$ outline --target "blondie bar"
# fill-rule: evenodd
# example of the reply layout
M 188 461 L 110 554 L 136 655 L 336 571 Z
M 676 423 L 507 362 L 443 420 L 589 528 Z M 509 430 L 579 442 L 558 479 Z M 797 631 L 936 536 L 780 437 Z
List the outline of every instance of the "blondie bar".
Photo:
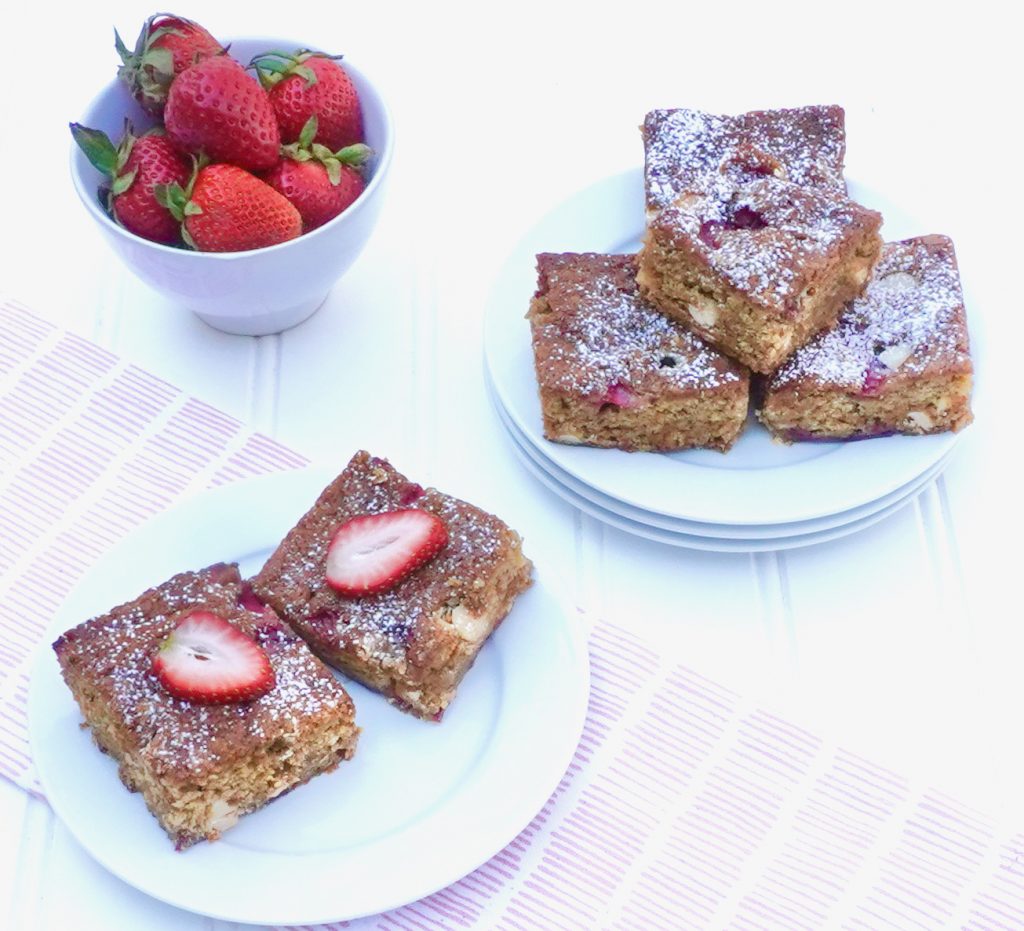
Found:
M 532 565 L 522 552 L 520 537 L 498 518 L 470 504 L 408 480 L 388 462 L 360 450 L 299 521 L 251 583 L 255 595 L 271 606 L 306 639 L 315 653 L 347 675 L 386 696 L 393 704 L 422 718 L 439 720 L 486 640 L 511 609 L 515 598 L 530 585 Z M 357 518 L 412 509 L 422 509 L 438 517 L 447 529 L 447 543 L 436 554 L 386 591 L 355 597 L 339 593 L 328 580 L 328 554 L 340 528 Z
M 670 205 L 702 175 L 716 170 L 729 151 L 745 143 L 771 154 L 777 161 L 780 176 L 796 184 L 821 188 L 842 194 L 846 191 L 843 169 L 846 144 L 844 111 L 839 106 L 806 106 L 798 108 L 754 111 L 733 116 L 722 116 L 689 109 L 659 109 L 647 113 L 642 129 L 645 153 L 645 196 L 649 216 Z
M 748 412 L 749 374 L 745 369 L 715 350 L 685 328 L 652 308 L 637 292 L 635 255 L 565 254 L 538 255 L 538 286 L 529 313 L 545 437 L 556 442 L 636 450 L 664 451 L 700 447 L 728 450 L 742 430 Z
M 953 244 L 946 236 L 932 235 L 887 244 L 863 296 L 850 304 L 834 329 L 821 335 L 797 351 L 767 382 L 759 418 L 775 436 L 784 440 L 855 439 L 899 433 L 922 434 L 959 430 L 971 422 L 970 397 L 972 370 L 965 313 Z
M 358 735 L 351 698 L 324 665 L 270 608 L 247 609 L 237 566 L 221 564 L 196 572 L 184 572 L 133 600 L 64 633 L 53 645 L 64 677 L 98 746 L 117 761 L 122 782 L 132 791 L 139 791 L 151 812 L 180 850 L 200 840 L 214 840 L 243 816 L 354 755 Z M 202 704 L 172 696 L 154 672 L 154 660 L 172 631 L 193 616 L 215 616 L 262 649 L 272 671 L 272 688 L 250 701 Z
M 799 185 L 778 176 L 780 161 L 765 151 L 746 146 L 729 151 L 716 171 L 697 180 L 651 220 L 640 256 L 638 279 L 641 293 L 667 315 L 686 324 L 708 342 L 756 372 L 768 373 L 817 333 L 833 325 L 846 302 L 860 293 L 879 254 L 881 214 L 860 206 L 839 193 Z

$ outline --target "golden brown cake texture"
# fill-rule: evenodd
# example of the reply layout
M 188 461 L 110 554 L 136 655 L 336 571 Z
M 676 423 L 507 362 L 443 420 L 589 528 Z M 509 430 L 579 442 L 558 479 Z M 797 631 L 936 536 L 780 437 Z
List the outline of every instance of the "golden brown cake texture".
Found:
M 486 640 L 511 609 L 515 598 L 530 585 L 532 565 L 522 552 L 520 536 L 492 514 L 431 488 L 425 489 L 403 476 L 387 461 L 360 450 L 299 521 L 252 582 L 253 591 L 293 625 L 322 659 L 370 688 L 379 691 L 401 709 L 427 719 L 439 720 Z M 326 581 L 326 553 L 335 531 L 350 518 L 414 507 L 432 512 L 446 524 L 448 544 L 433 558 L 386 592 L 357 598 L 340 595 Z
M 118 761 L 120 778 L 131 791 L 139 791 L 153 814 L 180 850 L 203 839 L 213 840 L 247 814 L 354 755 L 359 731 L 349 695 L 301 640 L 268 608 L 256 613 L 241 606 L 243 586 L 236 565 L 221 564 L 196 572 L 184 572 L 133 600 L 64 633 L 53 645 L 62 671 L 98 746 Z M 276 683 L 266 695 L 251 701 L 216 705 L 196 704 L 171 697 L 151 671 L 154 653 L 183 617 L 197 608 L 213 612 L 257 642 L 268 655 Z
M 636 256 L 567 253 L 538 255 L 538 288 L 528 313 L 546 438 L 557 442 L 634 450 L 664 451 L 700 447 L 728 450 L 742 429 L 748 412 L 749 372 L 658 311 L 641 298 L 636 287 Z
M 638 280 L 642 294 L 666 314 L 684 323 L 717 348 L 759 373 L 770 373 L 798 347 L 835 322 L 845 303 L 861 293 L 879 253 L 881 215 L 835 192 L 796 185 L 779 177 L 779 161 L 769 154 L 748 146 L 729 152 L 716 172 L 703 176 L 651 221 L 640 256 Z
M 841 194 L 846 192 L 843 169 L 846 144 L 844 111 L 838 106 L 807 106 L 798 108 L 754 111 L 733 116 L 718 115 L 690 109 L 659 109 L 647 113 L 642 129 L 645 152 L 645 194 L 649 216 L 671 204 L 705 173 L 716 171 L 721 161 L 729 151 L 745 144 L 771 154 L 780 164 L 780 176 L 796 184 L 822 188 Z
M 786 441 L 867 438 L 895 433 L 924 434 L 959 430 L 971 422 L 970 396 L 972 372 L 965 312 L 953 243 L 946 236 L 932 235 L 886 244 L 864 295 L 850 304 L 835 327 L 800 349 L 767 381 L 759 417 L 774 435 Z

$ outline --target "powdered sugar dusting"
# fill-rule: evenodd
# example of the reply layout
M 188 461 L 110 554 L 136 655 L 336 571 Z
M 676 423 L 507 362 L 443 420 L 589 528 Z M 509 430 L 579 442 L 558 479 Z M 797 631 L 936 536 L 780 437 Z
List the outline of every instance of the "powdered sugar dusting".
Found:
M 746 142 L 775 156 L 782 165 L 785 177 L 794 183 L 845 193 L 843 166 L 845 151 L 844 115 L 841 108 L 833 106 L 810 106 L 795 109 L 756 111 L 735 116 L 720 116 L 689 109 L 655 110 L 647 114 L 643 129 L 645 145 L 645 179 L 648 209 L 655 210 L 668 206 L 684 190 L 706 173 L 715 171 L 726 151 Z
M 448 542 L 438 555 L 393 589 L 374 595 L 349 599 L 330 593 L 335 607 L 327 609 L 321 619 L 311 622 L 339 648 L 355 652 L 365 661 L 383 668 L 403 668 L 410 642 L 420 628 L 421 632 L 434 622 L 437 613 L 460 604 L 466 591 L 476 578 L 486 579 L 486 572 L 480 573 L 479 567 L 492 565 L 499 559 L 507 531 L 497 518 L 429 488 L 418 502 L 440 518 L 448 530 Z M 325 570 L 319 563 L 316 571 L 322 576 Z M 380 510 L 392 509 L 384 504 Z
M 454 497 L 409 481 L 387 462 L 360 451 L 291 532 L 253 584 L 258 594 L 274 605 L 319 649 L 331 656 L 343 653 L 347 659 L 371 676 L 383 671 L 400 675 L 415 663 L 416 644 L 436 636 L 452 608 L 461 605 L 478 610 L 497 569 L 520 540 L 499 518 Z M 325 565 L 327 547 L 338 527 L 353 516 L 391 511 L 405 507 L 423 508 L 440 518 L 448 530 L 448 544 L 434 557 L 387 592 L 357 598 L 344 597 L 327 585 Z
M 932 236 L 886 244 L 864 295 L 849 304 L 835 328 L 796 351 L 770 380 L 769 391 L 807 380 L 855 391 L 861 391 L 869 372 L 879 379 L 894 374 L 918 375 L 935 366 L 961 366 L 969 361 L 968 342 L 961 289 L 952 243 L 945 237 Z
M 675 239 L 684 236 L 690 249 L 700 254 L 714 271 L 755 301 L 782 311 L 794 309 L 801 290 L 808 284 L 806 269 L 822 261 L 848 238 L 860 223 L 879 223 L 881 218 L 845 197 L 800 186 L 778 178 L 748 171 L 743 164 L 734 162 L 735 152 L 727 154 L 716 170 L 679 196 L 675 204 L 662 211 L 653 225 L 657 235 Z M 736 217 L 756 216 L 758 223 L 736 225 Z M 705 233 L 710 228 L 714 230 L 713 238 Z
M 223 584 L 204 573 L 185 573 L 130 603 L 67 632 L 58 642 L 58 651 L 79 670 L 107 708 L 103 711 L 132 735 L 133 751 L 159 773 L 173 770 L 197 776 L 228 760 L 238 759 L 279 735 L 296 733 L 307 719 L 331 711 L 349 716 L 350 698 L 296 635 L 287 630 L 269 610 L 258 616 L 238 608 L 239 582 Z M 165 690 L 151 670 L 153 657 L 163 639 L 173 630 L 183 613 L 199 607 L 216 613 L 258 641 L 267 654 L 275 675 L 275 685 L 266 695 L 254 701 L 205 706 L 176 699 Z
M 545 295 L 548 313 L 532 315 L 534 347 L 538 355 L 538 374 L 543 387 L 601 403 L 611 386 L 620 386 L 641 395 L 654 395 L 669 391 L 709 390 L 741 380 L 735 365 L 685 328 L 656 311 L 637 294 L 630 256 L 568 255 L 540 257 L 549 284 Z

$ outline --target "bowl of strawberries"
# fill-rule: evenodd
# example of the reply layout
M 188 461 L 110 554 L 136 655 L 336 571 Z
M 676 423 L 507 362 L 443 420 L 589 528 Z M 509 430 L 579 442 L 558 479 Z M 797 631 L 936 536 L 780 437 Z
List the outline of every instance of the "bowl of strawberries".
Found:
M 116 78 L 99 92 L 79 121 L 72 123 L 72 179 L 83 204 L 120 257 L 140 279 L 219 330 L 248 336 L 275 333 L 300 323 L 316 311 L 365 246 L 377 220 L 393 145 L 393 129 L 388 107 L 371 81 L 346 59 L 286 39 L 253 37 L 218 40 L 199 24 L 171 14 L 156 14 L 145 22 L 133 49 L 115 39 L 121 62 Z

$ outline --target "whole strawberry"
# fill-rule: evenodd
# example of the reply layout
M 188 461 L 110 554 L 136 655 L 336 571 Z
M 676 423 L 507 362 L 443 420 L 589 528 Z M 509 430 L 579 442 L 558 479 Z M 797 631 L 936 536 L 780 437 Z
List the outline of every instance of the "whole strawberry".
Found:
M 73 123 L 69 125 L 74 139 L 94 167 L 108 178 L 110 183 L 107 195 L 107 205 L 114 218 L 129 231 L 149 240 L 166 244 L 180 243 L 180 225 L 166 208 L 157 201 L 154 190 L 157 185 L 186 184 L 192 171 L 191 163 L 175 149 L 165 135 L 155 130 L 137 138 L 128 127 L 116 148 L 105 133 Z
M 182 237 L 190 247 L 202 252 L 233 252 L 262 248 L 298 237 L 302 231 L 302 220 L 297 210 L 288 200 L 267 184 L 234 164 L 200 164 L 186 188 L 176 183 L 157 189 L 156 195 L 182 225 Z
M 263 88 L 233 59 L 224 55 L 202 60 L 180 73 L 171 85 L 164 113 L 164 122 L 168 136 L 178 149 L 186 153 L 203 154 L 215 162 L 226 162 L 253 172 L 268 170 L 278 161 L 280 136 L 273 108 Z
M 169 88 L 175 77 L 197 61 L 224 52 L 221 44 L 204 28 L 197 23 L 179 16 L 158 12 L 146 20 L 139 34 L 133 51 L 129 51 L 115 29 L 115 47 L 122 61 L 117 74 L 127 84 L 136 100 L 149 113 L 159 115 L 163 112 Z
M 275 112 L 283 141 L 289 143 L 297 141 L 308 120 L 314 116 L 319 120 L 315 141 L 334 151 L 364 141 L 362 113 L 357 92 L 349 76 L 335 60 L 341 57 L 305 50 L 298 50 L 290 56 L 279 52 L 270 52 L 254 57 L 249 66 L 255 68 L 260 81 L 267 90 Z
M 282 157 L 276 166 L 264 176 L 267 183 L 284 196 L 297 208 L 302 218 L 305 232 L 317 228 L 340 214 L 354 202 L 365 188 L 365 182 L 359 169 L 371 155 L 370 149 L 362 144 L 352 145 L 333 153 L 324 146 L 310 141 L 316 136 L 317 118 L 312 116 L 304 128 L 298 142 L 282 147 Z

